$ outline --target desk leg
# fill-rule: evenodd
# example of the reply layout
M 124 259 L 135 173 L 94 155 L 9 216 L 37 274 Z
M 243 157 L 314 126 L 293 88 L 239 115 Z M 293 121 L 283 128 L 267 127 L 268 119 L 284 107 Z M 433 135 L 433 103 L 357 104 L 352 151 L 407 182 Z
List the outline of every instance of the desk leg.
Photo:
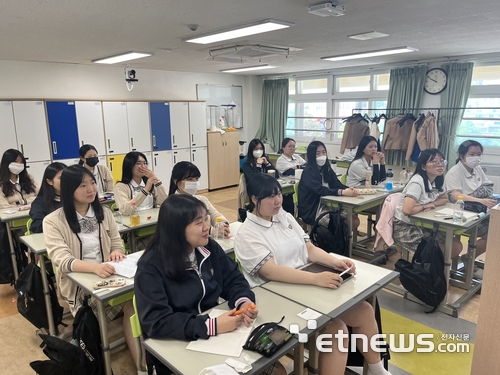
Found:
M 353 212 L 353 208 L 351 207 L 346 207 L 347 215 L 348 236 L 349 244 L 348 257 L 352 257 L 353 247 L 353 218 L 352 220 Z
M 46 270 L 45 261 L 45 256 L 42 255 L 39 257 L 43 288 L 44 300 L 45 298 L 47 316 L 49 328 L 49 333 L 52 337 L 56 335 L 56 330 L 54 326 L 53 314 L 51 306 L 50 293 L 48 285 L 48 281 L 47 277 L 48 277 Z
M 7 231 L 10 248 L 12 263 L 14 275 L 15 282 L 18 278 L 18 272 L 16 256 L 14 246 L 12 235 L 11 227 L 9 221 L 6 221 L 6 229 Z
M 319 335 L 319 331 L 315 331 L 310 337 L 308 343 L 309 354 L 308 365 L 308 374 L 319 374 L 319 351 L 316 346 L 317 339 Z
M 136 250 L 135 231 L 133 229 L 130 233 L 130 252 L 135 254 Z
M 107 328 L 107 324 L 105 316 L 104 307 L 104 302 L 97 300 L 98 313 L 98 317 L 100 326 L 101 339 L 102 343 L 101 342 L 104 358 L 104 362 L 106 373 L 106 375 L 112 375 L 111 362 L 110 350 L 108 338 Z
M 304 373 L 304 345 L 305 344 L 301 343 L 294 349 L 294 375 L 303 375 Z
M 453 240 L 453 232 L 454 232 L 453 228 L 446 228 L 445 250 L 444 255 L 444 274 L 447 286 L 447 291 L 449 287 L 451 259 Z M 458 311 L 454 308 L 448 304 L 448 292 L 447 292 L 443 300 L 439 306 L 439 310 L 445 313 L 453 316 L 458 318 Z

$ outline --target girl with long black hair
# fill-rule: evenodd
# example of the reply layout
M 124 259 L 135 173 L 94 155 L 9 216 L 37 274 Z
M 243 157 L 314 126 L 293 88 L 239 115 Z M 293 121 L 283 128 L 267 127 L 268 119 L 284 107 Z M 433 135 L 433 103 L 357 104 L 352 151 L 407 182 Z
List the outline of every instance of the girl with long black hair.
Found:
M 31 175 L 29 175 L 26 169 L 26 160 L 20 151 L 13 149 L 7 149 L 4 153 L 0 162 L 0 208 L 5 209 L 31 204 L 36 199 L 37 189 L 36 185 Z

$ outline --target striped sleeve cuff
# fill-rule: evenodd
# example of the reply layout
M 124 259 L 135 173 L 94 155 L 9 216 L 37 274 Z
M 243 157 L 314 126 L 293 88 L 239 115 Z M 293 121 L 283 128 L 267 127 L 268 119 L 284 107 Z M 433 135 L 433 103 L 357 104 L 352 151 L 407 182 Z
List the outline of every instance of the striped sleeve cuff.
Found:
M 142 187 L 141 191 L 146 197 L 150 194 L 143 188 Z
M 68 268 L 70 272 L 73 272 L 73 266 L 72 266 L 74 262 L 77 259 L 71 259 L 68 263 Z
M 156 187 L 160 187 L 158 186 L 162 185 L 162 181 L 158 181 L 156 184 L 153 185 Z
M 338 196 L 342 196 L 343 195 L 342 191 L 343 193 L 343 189 L 339 189 L 338 192 Z
M 210 336 L 216 336 L 217 334 L 217 319 L 215 318 L 208 318 L 205 322 L 205 323 L 207 327 L 207 334 Z
M 240 309 L 241 305 L 245 303 L 246 302 L 252 302 L 249 298 L 245 297 L 242 297 L 238 299 L 235 303 L 235 307 L 238 309 Z

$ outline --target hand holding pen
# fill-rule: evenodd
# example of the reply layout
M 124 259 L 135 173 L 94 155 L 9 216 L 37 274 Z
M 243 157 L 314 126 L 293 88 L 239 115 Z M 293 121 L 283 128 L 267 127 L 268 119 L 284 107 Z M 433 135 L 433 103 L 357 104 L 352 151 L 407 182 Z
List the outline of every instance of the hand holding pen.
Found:
M 235 311 L 232 316 L 242 315 L 244 323 L 248 326 L 253 323 L 256 318 L 258 314 L 258 310 L 255 304 L 251 302 L 248 301 L 243 304 L 242 305 L 239 310 Z

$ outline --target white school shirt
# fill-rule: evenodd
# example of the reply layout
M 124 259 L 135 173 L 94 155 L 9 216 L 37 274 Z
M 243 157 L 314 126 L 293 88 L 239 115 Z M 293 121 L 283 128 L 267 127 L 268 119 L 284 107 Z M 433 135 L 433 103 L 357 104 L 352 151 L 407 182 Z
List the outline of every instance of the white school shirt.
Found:
M 348 172 L 347 177 L 346 185 L 350 187 L 356 187 L 360 186 L 362 182 L 365 182 L 366 178 L 366 171 L 372 171 L 372 166 L 366 160 L 363 155 L 361 158 L 354 161 L 350 164 Z
M 272 257 L 277 265 L 282 265 L 294 268 L 300 267 L 308 263 L 308 254 L 305 241 L 309 241 L 309 237 L 290 214 L 281 209 L 279 213 L 273 217 L 271 222 L 261 218 L 251 213 L 247 213 L 247 218 L 237 232 L 234 245 L 235 254 L 241 265 L 244 275 L 251 287 L 258 286 L 268 281 L 257 273 L 265 263 Z
M 301 166 L 307 163 L 306 162 L 302 157 L 298 156 L 300 155 L 293 154 L 291 158 L 288 158 L 285 154 L 281 154 L 277 161 L 276 166 L 276 168 L 280 174 L 282 174 L 287 170 L 292 168 L 296 166 Z
M 100 245 L 99 236 L 99 225 L 95 216 L 95 212 L 90 204 L 89 208 L 85 216 L 81 216 L 77 211 L 77 218 L 81 227 L 81 231 L 78 235 L 82 243 L 82 260 L 87 262 L 96 263 L 101 263 L 103 262 Z
M 469 195 L 471 194 L 480 187 L 488 184 L 493 185 L 493 182 L 489 180 L 480 166 L 475 167 L 471 173 L 469 173 L 461 161 L 460 161 L 448 171 L 445 177 L 445 187 L 448 192 L 459 191 L 465 195 Z
M 145 184 L 142 178 L 139 186 L 134 180 L 130 180 L 129 186 L 132 192 L 132 198 L 133 198 L 138 194 L 143 194 L 142 189 L 145 189 Z M 138 207 L 137 205 L 136 211 L 140 211 L 149 209 L 153 208 L 153 204 L 154 200 L 152 194 L 148 192 L 148 195 Z
M 428 185 L 431 190 L 429 193 L 425 191 L 423 178 L 419 175 L 415 174 L 410 180 L 407 184 L 403 190 L 402 194 L 395 211 L 394 217 L 406 223 L 410 224 L 411 222 L 408 216 L 404 215 L 402 211 L 404 200 L 407 197 L 411 197 L 416 200 L 416 204 L 420 204 L 424 205 L 435 201 L 442 195 L 446 194 L 446 190 L 444 186 L 442 187 L 442 191 L 438 191 L 433 181 L 432 185 L 428 180 Z

